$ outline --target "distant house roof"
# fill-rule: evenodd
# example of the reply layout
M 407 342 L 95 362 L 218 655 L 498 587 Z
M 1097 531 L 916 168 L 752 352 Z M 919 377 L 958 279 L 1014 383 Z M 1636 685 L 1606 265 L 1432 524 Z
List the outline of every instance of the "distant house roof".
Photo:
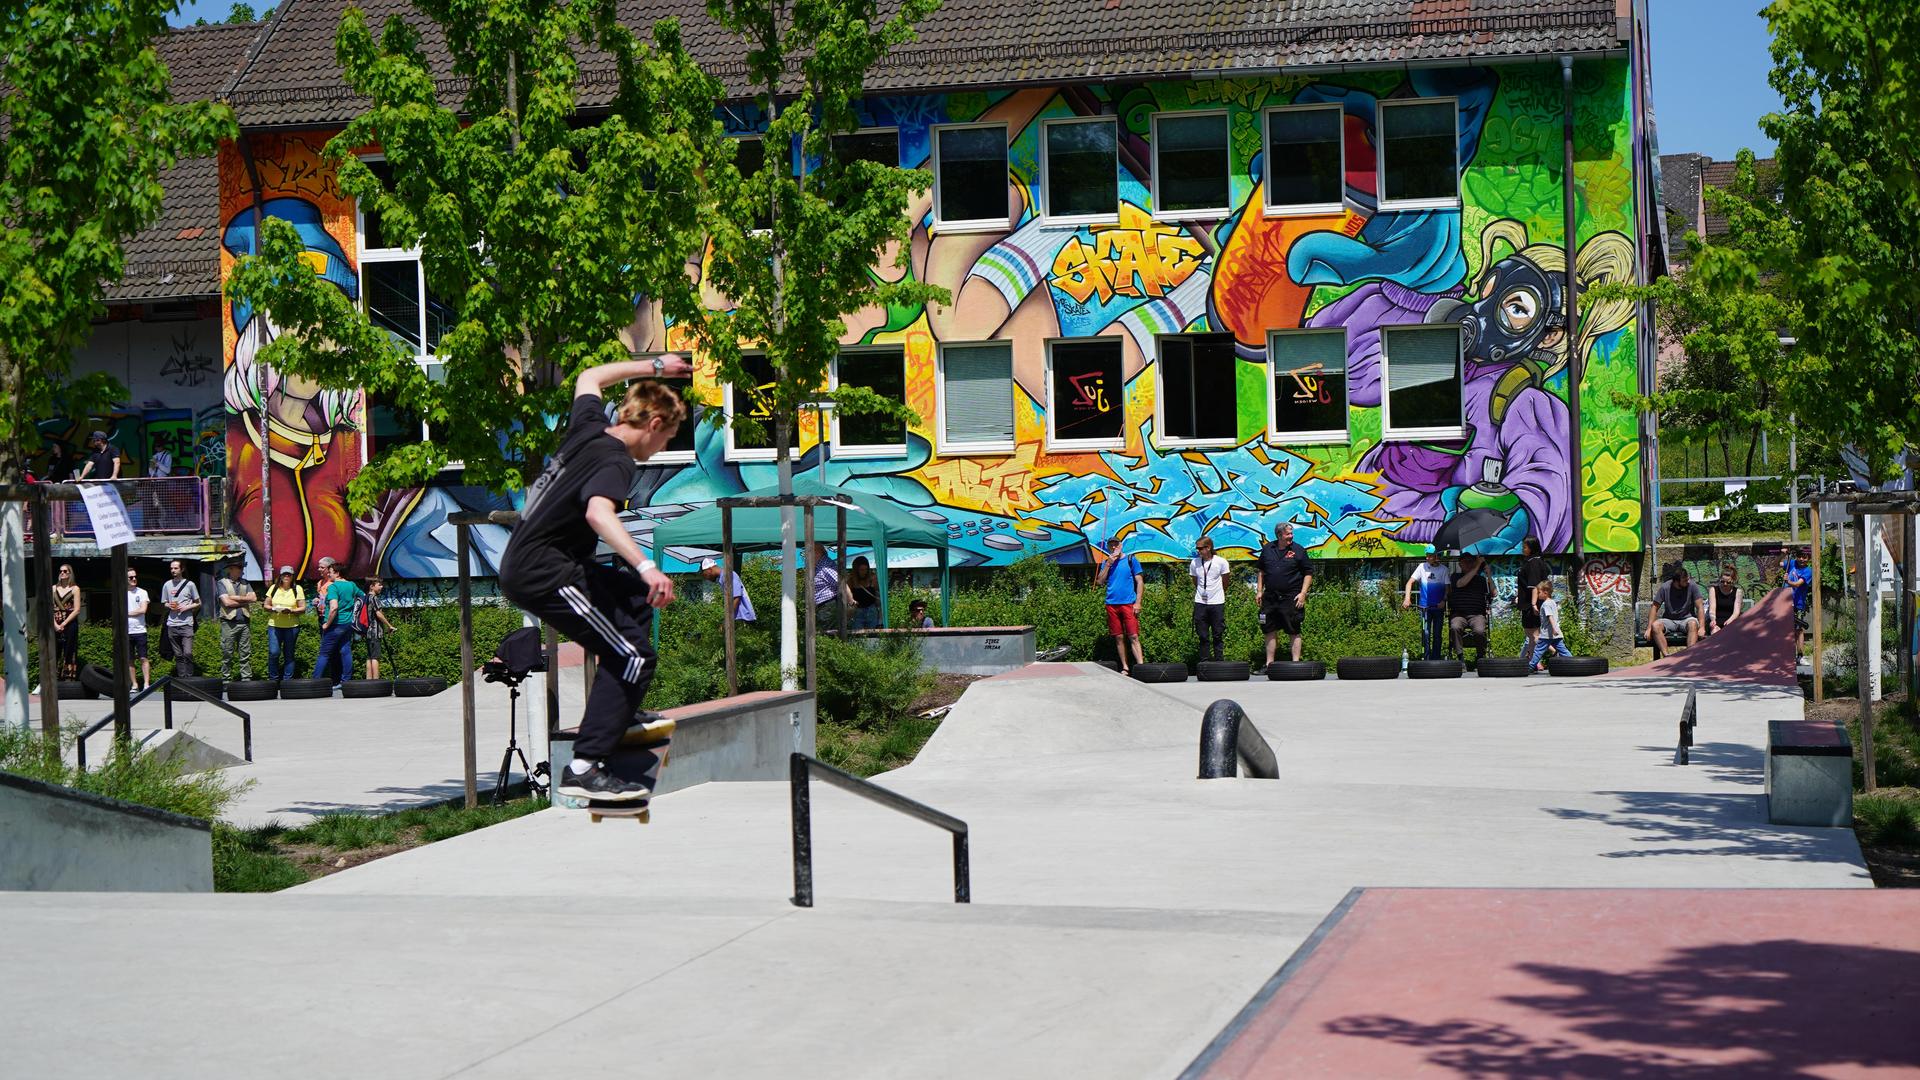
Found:
M 1738 164 L 1733 161 L 1717 161 L 1705 155 L 1694 153 L 1661 155 L 1663 202 L 1668 212 L 1679 214 L 1684 222 L 1683 230 L 1709 238 L 1727 234 L 1728 226 L 1724 217 L 1709 212 L 1704 195 L 1706 188 L 1726 188 L 1734 181 Z M 1756 159 L 1756 170 L 1770 170 L 1775 166 L 1772 158 Z M 1683 251 L 1676 245 L 1675 254 L 1684 255 Z
M 125 243 L 126 265 L 122 278 L 104 291 L 107 301 L 120 303 L 215 296 L 220 292 L 218 211 L 219 187 L 216 158 L 208 157 L 181 161 L 158 177 L 164 193 L 160 218 Z M 257 23 L 172 29 L 154 44 L 168 69 L 173 100 L 180 102 L 215 99 L 237 71 L 249 45 L 263 27 Z
M 1623 48 L 1616 0 L 948 0 L 919 27 L 919 38 L 887 56 L 866 82 L 871 91 L 931 90 L 1119 77 L 1191 77 L 1217 72 L 1364 65 L 1453 58 L 1485 60 L 1571 52 L 1603 51 Z M 277 9 L 255 52 L 227 94 L 244 127 L 325 126 L 345 122 L 365 106 L 343 85 L 332 42 L 348 0 L 285 0 Z M 752 96 L 744 75 L 745 44 L 708 17 L 703 0 L 619 0 L 622 22 L 640 29 L 668 16 L 679 19 L 686 48 L 736 97 Z M 444 38 L 436 26 L 422 22 L 420 47 L 441 77 L 443 99 L 453 105 L 464 89 L 451 73 Z M 591 56 L 582 58 L 582 103 L 590 107 L 608 100 L 614 79 L 610 63 Z M 375 27 L 395 12 L 412 13 L 406 0 L 359 0 Z

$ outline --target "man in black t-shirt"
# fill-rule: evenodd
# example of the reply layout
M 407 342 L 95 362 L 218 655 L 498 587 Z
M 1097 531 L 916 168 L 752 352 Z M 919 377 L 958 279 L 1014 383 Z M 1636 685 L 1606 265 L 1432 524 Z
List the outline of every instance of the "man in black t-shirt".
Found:
M 692 366 L 683 358 L 671 356 L 599 366 L 578 376 L 569 423 L 559 449 L 527 493 L 521 516 L 502 557 L 498 581 L 503 596 L 577 642 L 598 658 L 598 674 L 587 700 L 569 768 L 555 780 L 559 794 L 595 801 L 628 801 L 650 797 L 648 787 L 615 777 L 604 765 L 641 707 L 655 664 L 649 636 L 654 609 L 674 599 L 672 581 L 642 552 L 619 518 L 634 479 L 635 463 L 656 454 L 673 438 L 685 416 L 685 405 L 670 387 L 653 379 L 640 379 L 628 388 L 612 423 L 608 422 L 601 393 L 607 386 L 644 375 L 686 378 Z M 596 544 L 603 540 L 626 566 L 609 568 L 594 561 Z
M 1294 526 L 1290 523 L 1284 523 L 1277 528 L 1275 541 L 1263 546 L 1257 556 L 1256 597 L 1260 622 L 1265 633 L 1266 662 L 1274 663 L 1278 634 L 1284 632 L 1289 635 L 1292 660 L 1297 661 L 1301 658 L 1304 606 L 1312 580 L 1312 567 L 1306 550 L 1294 541 Z
M 1516 606 L 1519 610 L 1524 636 L 1522 657 L 1531 661 L 1541 632 L 1541 620 L 1537 598 L 1537 587 L 1550 576 L 1550 569 L 1541 554 L 1541 543 L 1536 536 L 1527 536 L 1523 542 L 1523 562 L 1518 574 Z
M 110 445 L 104 431 L 93 431 L 88 440 L 89 452 L 77 480 L 117 480 L 119 476 L 119 451 Z
M 1484 560 L 1473 554 L 1463 554 L 1448 588 L 1447 599 L 1450 633 L 1450 652 L 1455 659 L 1464 659 L 1465 648 L 1475 648 L 1476 660 L 1485 653 L 1491 596 Z

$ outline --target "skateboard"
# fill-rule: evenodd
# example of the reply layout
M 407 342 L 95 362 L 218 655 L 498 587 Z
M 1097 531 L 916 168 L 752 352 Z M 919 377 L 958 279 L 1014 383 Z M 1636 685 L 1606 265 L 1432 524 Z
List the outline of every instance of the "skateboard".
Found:
M 607 764 L 608 770 L 620 778 L 644 784 L 650 789 L 657 788 L 659 776 L 670 755 L 670 744 L 676 723 L 671 719 L 661 719 L 635 724 L 628 729 Z M 650 822 L 650 797 L 645 799 L 612 801 L 565 799 L 567 806 L 586 809 L 592 822 L 597 823 L 606 818 L 632 818 L 645 825 Z

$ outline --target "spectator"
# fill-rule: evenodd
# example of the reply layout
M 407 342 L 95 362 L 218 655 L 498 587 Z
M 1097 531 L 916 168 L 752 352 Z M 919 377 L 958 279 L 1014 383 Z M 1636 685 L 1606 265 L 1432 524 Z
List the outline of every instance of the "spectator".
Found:
M 854 559 L 848 573 L 848 589 L 854 608 L 850 625 L 854 630 L 871 630 L 880 629 L 883 622 L 879 606 L 879 591 L 877 577 L 868 559 L 861 556 Z
M 151 679 L 146 616 L 150 601 L 150 595 L 138 585 L 138 573 L 130 567 L 127 574 L 127 628 L 129 648 L 129 668 L 126 674 L 136 692 L 151 686 Z M 137 660 L 141 679 L 135 681 L 132 664 Z
M 1446 620 L 1446 597 L 1452 573 L 1442 560 L 1439 547 L 1430 545 L 1427 550 L 1426 559 L 1413 570 L 1403 591 L 1403 609 L 1413 606 L 1417 589 L 1421 620 L 1421 641 L 1423 658 L 1436 661 L 1443 656 Z
M 1741 614 L 1743 602 L 1743 590 L 1738 586 L 1735 566 L 1730 562 L 1724 565 L 1719 579 L 1710 591 L 1707 608 L 1706 631 L 1708 635 L 1724 630 L 1730 622 Z
M 1225 583 L 1231 572 L 1229 562 L 1216 554 L 1212 540 L 1204 536 L 1196 543 L 1196 553 L 1190 564 L 1189 572 L 1195 583 L 1193 622 L 1199 645 L 1199 659 L 1223 660 L 1226 593 Z
M 352 651 L 354 606 L 364 594 L 356 585 L 345 577 L 331 558 L 323 558 L 320 565 L 325 582 L 320 623 L 321 641 L 313 675 L 315 679 L 331 678 L 336 690 L 341 681 L 352 677 L 354 661 Z
M 366 609 L 366 622 L 365 631 L 367 658 L 367 679 L 380 679 L 380 663 L 384 656 L 384 638 L 393 628 L 384 614 L 381 596 L 384 590 L 384 582 L 379 576 L 369 577 L 363 604 Z M 358 628 L 357 619 L 353 625 Z
M 90 434 L 88 444 L 90 452 L 77 479 L 82 480 L 118 480 L 120 472 L 120 458 L 118 450 L 110 445 L 104 432 L 96 430 Z
M 252 680 L 251 627 L 251 611 L 258 598 L 252 586 L 242 578 L 243 568 L 238 560 L 227 565 L 225 574 L 216 584 L 217 615 L 220 631 L 221 675 L 222 681 L 232 681 L 236 657 L 241 680 Z
M 72 477 L 73 469 L 72 457 L 64 443 L 53 443 L 49 451 L 48 465 L 42 480 L 48 483 L 59 483 L 66 482 Z
M 708 557 L 701 562 L 701 575 L 709 581 L 720 582 L 723 593 L 730 587 L 734 605 L 734 618 L 741 622 L 756 622 L 756 614 L 741 577 L 736 569 L 722 570 L 717 560 Z
M 1789 555 L 1784 567 L 1785 583 L 1791 588 L 1796 626 L 1802 630 L 1807 629 L 1812 575 L 1807 552 L 1803 550 L 1795 555 Z
M 172 475 L 173 461 L 171 454 L 164 446 L 159 446 L 152 454 L 149 461 L 147 475 L 156 478 L 164 478 Z
M 1535 588 L 1535 606 L 1541 623 L 1539 640 L 1529 658 L 1529 675 L 1537 672 L 1545 656 L 1550 652 L 1563 657 L 1572 657 L 1564 642 L 1564 635 L 1559 616 L 1559 604 L 1553 597 L 1553 582 L 1548 578 L 1541 581 Z
M 1104 587 L 1106 612 L 1110 633 L 1114 638 L 1122 674 L 1130 674 L 1132 663 L 1144 663 L 1139 637 L 1138 617 L 1144 576 L 1138 559 L 1125 552 L 1123 540 L 1116 536 L 1108 539 L 1106 546 L 1108 557 L 1096 572 L 1096 583 Z
M 1304 608 L 1313 578 L 1311 562 L 1305 549 L 1294 541 L 1294 526 L 1285 522 L 1277 528 L 1274 542 L 1263 545 L 1257 557 L 1256 598 L 1259 608 L 1258 618 L 1265 633 L 1266 663 L 1274 663 L 1278 633 L 1289 634 L 1291 657 L 1295 662 L 1301 659 Z
M 934 628 L 935 624 L 928 614 L 928 606 L 926 600 L 916 599 L 910 602 L 906 626 L 911 629 L 927 629 Z
M 58 578 L 52 589 L 52 606 L 58 665 L 61 679 L 73 680 L 78 678 L 78 633 L 82 610 L 82 593 L 75 580 L 71 564 L 61 564 L 58 573 Z
M 1487 642 L 1488 614 L 1491 604 L 1491 594 L 1483 558 L 1473 554 L 1463 554 L 1448 588 L 1446 605 L 1449 618 L 1449 647 L 1451 655 L 1457 659 L 1465 659 L 1465 649 L 1472 647 L 1476 653 L 1475 659 L 1484 654 Z
M 175 664 L 174 675 L 190 677 L 198 674 L 193 659 L 194 634 L 201 598 L 193 581 L 186 577 L 183 560 L 175 559 L 169 562 L 170 579 L 162 586 L 161 599 L 167 613 L 163 630 Z
M 1542 623 L 1537 604 L 1537 587 L 1549 578 L 1550 571 L 1545 559 L 1541 557 L 1541 544 L 1538 538 L 1530 535 L 1523 540 L 1523 561 L 1518 575 L 1517 604 L 1525 637 L 1521 655 L 1531 661 L 1541 634 Z
M 813 568 L 812 577 L 816 625 L 832 626 L 836 624 L 840 608 L 851 603 L 850 591 L 842 580 L 832 560 L 828 558 L 826 545 L 817 541 L 811 545 L 808 555 L 809 565 Z
M 268 588 L 265 605 L 268 616 L 268 678 L 275 680 L 299 677 L 296 650 L 300 629 L 300 619 L 306 604 L 306 595 L 291 566 L 285 564 L 279 568 L 276 582 Z
M 1667 635 L 1685 633 L 1687 647 L 1697 642 L 1704 622 L 1705 601 L 1698 586 L 1692 583 L 1684 565 L 1676 565 L 1670 579 L 1661 585 L 1656 593 L 1647 634 L 1656 659 L 1667 655 Z

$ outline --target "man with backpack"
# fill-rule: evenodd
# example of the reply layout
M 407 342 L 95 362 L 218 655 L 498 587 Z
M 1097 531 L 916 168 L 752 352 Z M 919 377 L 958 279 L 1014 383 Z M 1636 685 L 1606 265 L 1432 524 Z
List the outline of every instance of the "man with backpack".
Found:
M 315 679 L 332 678 L 337 689 L 340 681 L 351 677 L 353 668 L 352 641 L 353 636 L 352 621 L 356 607 L 365 594 L 341 573 L 333 558 L 327 557 L 320 560 L 320 568 L 323 580 L 320 620 L 321 640 L 313 675 Z
M 161 601 L 167 612 L 164 627 L 165 640 L 175 662 L 174 674 L 181 676 L 193 676 L 197 673 L 192 659 L 197 610 L 200 606 L 201 598 L 193 581 L 185 575 L 183 561 L 176 559 L 169 563 L 170 577 L 161 590 Z

